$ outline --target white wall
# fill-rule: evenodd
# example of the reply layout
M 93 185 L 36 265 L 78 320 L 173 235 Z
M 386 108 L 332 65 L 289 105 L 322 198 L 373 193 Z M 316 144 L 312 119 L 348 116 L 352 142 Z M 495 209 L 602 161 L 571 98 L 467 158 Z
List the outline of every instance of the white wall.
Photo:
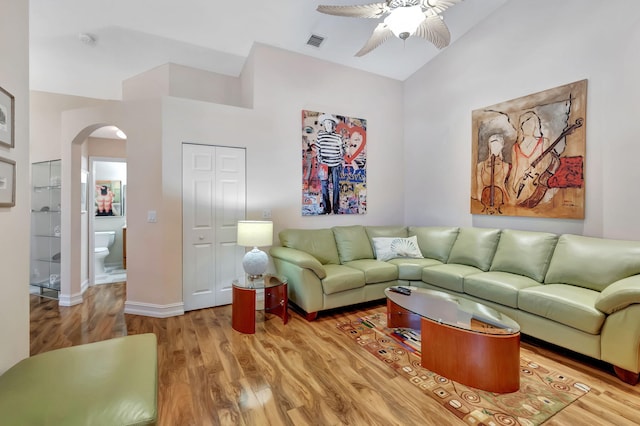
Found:
M 87 139 L 88 145 L 88 156 L 97 157 L 117 158 L 126 159 L 126 149 L 127 145 L 126 140 L 90 137 Z
M 275 234 L 284 227 L 317 228 L 339 225 L 366 224 L 370 225 L 402 224 L 404 216 L 404 180 L 402 83 L 398 81 L 282 50 L 258 44 L 252 50 L 254 81 L 254 110 L 265 124 L 261 131 L 262 135 L 253 143 L 264 145 L 264 155 L 247 150 L 249 162 L 253 155 L 259 155 L 257 164 L 248 163 L 248 170 L 257 170 L 256 180 L 249 175 L 248 209 L 250 219 L 259 219 L 262 206 L 272 208 Z M 299 145 L 300 141 L 300 117 L 302 109 L 331 113 L 367 119 L 367 213 L 363 215 L 349 215 L 301 216 L 301 195 L 302 175 Z
M 0 49 L 3 59 L 0 63 L 0 85 L 15 97 L 15 148 L 0 147 L 0 156 L 16 162 L 16 207 L 0 208 L 0 233 L 2 240 L 0 247 L 0 268 L 2 275 L 0 286 L 2 293 L 0 302 L 0 374 L 22 359 L 29 355 L 29 240 L 30 218 L 30 192 L 29 123 L 29 86 L 28 73 L 29 47 L 28 20 L 29 8 L 28 1 L 20 0 L 3 0 L 0 16 Z
M 171 63 L 168 63 L 123 81 L 123 100 L 126 101 L 155 98 L 166 96 L 180 97 L 217 103 L 222 104 L 239 106 L 241 102 L 241 96 L 240 79 L 224 75 Z
M 162 193 L 159 188 L 162 184 L 162 105 L 159 99 L 141 101 L 125 102 L 123 106 L 125 120 L 121 127 L 127 135 L 128 186 L 127 191 L 128 200 L 127 213 L 127 298 L 125 310 L 130 310 L 131 305 L 148 307 L 152 309 L 161 310 L 181 299 L 181 280 L 176 282 L 165 277 L 164 272 L 172 267 L 177 259 L 165 262 L 165 244 L 174 244 L 170 239 L 163 240 L 164 231 L 163 227 L 170 226 L 161 208 L 163 204 Z M 148 210 L 156 210 L 158 214 L 158 223 L 150 223 L 146 222 Z M 180 286 L 180 292 L 176 291 L 175 286 Z M 176 293 L 180 293 L 179 299 L 176 299 Z M 179 162 L 179 156 L 173 160 Z
M 63 111 L 102 105 L 106 103 L 106 101 L 90 98 L 36 91 L 30 91 L 30 97 L 31 101 L 30 108 L 30 118 L 31 162 L 37 162 L 61 159 L 62 154 L 61 143 L 61 116 Z
M 163 98 L 161 104 L 135 105 L 125 104 L 127 121 L 129 180 L 128 240 L 127 253 L 128 275 L 127 310 L 146 309 L 161 311 L 165 307 L 169 311 L 182 301 L 181 144 L 185 142 L 242 147 L 247 148 L 247 219 L 259 219 L 263 209 L 271 209 L 275 232 L 287 227 L 323 227 L 336 225 L 401 223 L 403 218 L 402 129 L 402 91 L 400 82 L 258 44 L 253 50 L 251 63 L 256 68 L 245 75 L 254 77 L 249 83 L 254 88 L 253 109 L 249 109 L 178 98 Z M 368 119 L 368 213 L 364 215 L 301 217 L 302 175 L 300 145 L 301 109 L 321 110 Z M 157 223 L 146 223 L 147 210 L 157 210 Z
M 637 53 L 640 40 L 640 3 L 623 0 L 603 2 L 592 0 L 541 1 L 511 0 L 500 9 L 460 39 L 405 82 L 404 93 L 405 116 L 406 222 L 410 224 L 505 227 L 632 239 L 640 239 L 640 230 L 635 219 L 640 203 L 635 184 L 640 181 L 640 169 L 637 165 L 640 149 L 637 139 L 640 123 L 635 116 L 638 110 L 640 85 L 640 59 Z M 469 212 L 471 148 L 471 111 L 483 107 L 586 78 L 588 79 L 587 132 L 587 151 L 585 163 L 586 206 L 584 220 L 567 220 L 485 216 L 472 216 Z
M 127 185 L 127 167 L 126 158 L 123 158 L 123 161 L 115 161 L 99 159 L 94 164 L 94 175 L 96 180 L 117 180 L 121 181 L 121 185 Z

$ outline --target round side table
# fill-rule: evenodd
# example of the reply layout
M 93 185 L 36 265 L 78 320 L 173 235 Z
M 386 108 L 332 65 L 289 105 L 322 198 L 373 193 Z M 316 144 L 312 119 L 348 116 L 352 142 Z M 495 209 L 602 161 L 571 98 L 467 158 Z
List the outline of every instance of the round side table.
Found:
M 232 321 L 232 328 L 237 331 L 247 334 L 255 334 L 256 289 L 264 289 L 264 311 L 278 316 L 283 319 L 283 324 L 288 323 L 288 304 L 287 281 L 285 276 L 267 274 L 257 279 L 248 279 L 246 284 L 242 285 L 235 281 L 233 282 Z

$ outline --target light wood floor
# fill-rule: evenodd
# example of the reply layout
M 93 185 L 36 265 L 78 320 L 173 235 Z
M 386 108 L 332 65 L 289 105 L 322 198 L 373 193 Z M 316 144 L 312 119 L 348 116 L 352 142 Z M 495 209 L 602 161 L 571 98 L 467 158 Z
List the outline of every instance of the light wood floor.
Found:
M 192 311 L 182 316 L 161 319 L 123 314 L 125 283 L 94 286 L 85 293 L 85 303 L 72 307 L 59 307 L 57 302 L 31 296 L 31 353 L 35 354 L 57 348 L 133 334 L 152 332 L 157 335 L 159 344 L 159 425 L 437 425 L 461 424 L 461 422 L 365 351 L 360 349 L 336 329 L 337 318 L 346 315 L 355 318 L 375 312 L 385 312 L 384 304 L 367 305 L 322 315 L 315 322 L 308 322 L 292 309 L 290 322 L 285 327 L 279 317 L 259 315 L 255 335 L 242 335 L 231 328 L 231 306 Z M 523 355 L 550 368 L 557 368 L 591 386 L 590 392 L 548 421 L 544 425 L 640 425 L 640 385 L 630 386 L 617 379 L 607 366 L 525 340 L 522 344 Z

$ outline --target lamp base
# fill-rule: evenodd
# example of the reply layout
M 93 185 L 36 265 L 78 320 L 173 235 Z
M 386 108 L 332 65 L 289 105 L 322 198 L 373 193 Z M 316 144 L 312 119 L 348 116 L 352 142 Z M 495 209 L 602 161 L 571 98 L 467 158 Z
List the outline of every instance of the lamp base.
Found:
M 252 250 L 246 253 L 243 259 L 242 264 L 245 271 L 252 279 L 259 278 L 266 272 L 268 264 L 268 257 L 265 252 L 260 250 L 255 246 Z

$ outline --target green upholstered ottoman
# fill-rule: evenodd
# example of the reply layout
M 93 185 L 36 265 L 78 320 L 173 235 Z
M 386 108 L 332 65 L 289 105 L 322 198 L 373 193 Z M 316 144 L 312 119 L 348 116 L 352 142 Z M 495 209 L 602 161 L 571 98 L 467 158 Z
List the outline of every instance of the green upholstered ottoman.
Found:
M 155 424 L 157 416 L 157 342 L 155 334 L 141 334 L 60 349 L 39 354 L 21 361 L 0 376 L 0 424 L 13 426 L 28 425 L 140 425 Z

